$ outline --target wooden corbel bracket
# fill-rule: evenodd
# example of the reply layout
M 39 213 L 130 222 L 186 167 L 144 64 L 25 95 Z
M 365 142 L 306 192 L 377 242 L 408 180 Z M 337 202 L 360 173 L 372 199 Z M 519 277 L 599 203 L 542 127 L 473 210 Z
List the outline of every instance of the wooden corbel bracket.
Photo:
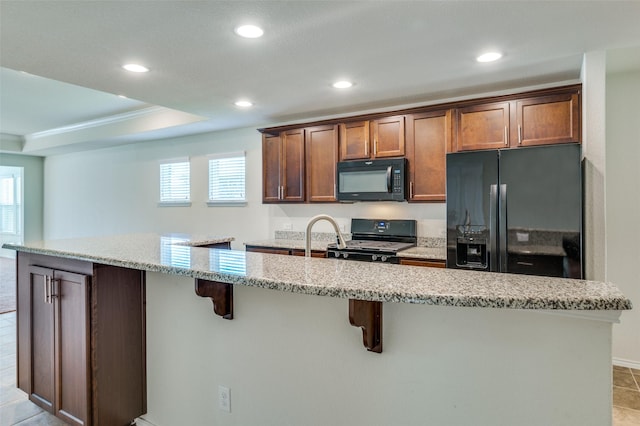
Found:
M 367 350 L 373 352 L 382 353 L 382 302 L 357 300 L 355 299 L 349 299 L 349 320 L 351 325 L 362 328 L 363 338 L 363 343 Z
M 198 296 L 203 297 L 208 297 L 212 299 L 214 313 L 225 319 L 229 320 L 233 319 L 233 285 L 231 284 L 200 279 L 195 279 L 195 291 Z

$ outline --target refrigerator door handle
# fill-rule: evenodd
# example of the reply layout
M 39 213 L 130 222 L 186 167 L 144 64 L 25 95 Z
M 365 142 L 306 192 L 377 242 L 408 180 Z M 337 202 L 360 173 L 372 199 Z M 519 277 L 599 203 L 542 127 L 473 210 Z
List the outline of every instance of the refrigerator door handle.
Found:
M 490 259 L 489 271 L 498 272 L 497 232 L 496 234 L 496 211 L 498 207 L 497 190 L 497 185 L 493 183 L 490 187 L 489 218 L 489 261 Z
M 507 267 L 507 184 L 500 184 L 499 218 L 499 240 L 500 262 L 500 272 L 508 272 Z

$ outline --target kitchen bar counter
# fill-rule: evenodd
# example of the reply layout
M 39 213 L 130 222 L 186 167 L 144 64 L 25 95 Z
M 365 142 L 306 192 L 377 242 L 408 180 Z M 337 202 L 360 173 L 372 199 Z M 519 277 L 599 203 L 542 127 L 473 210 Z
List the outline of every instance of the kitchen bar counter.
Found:
M 631 310 L 631 302 L 611 283 L 508 274 L 503 274 L 347 261 L 332 259 L 321 259 L 199 248 L 198 245 L 229 242 L 229 237 L 211 238 L 146 234 L 128 235 L 38 242 L 21 245 L 5 244 L 4 248 L 33 253 L 80 260 L 147 271 L 178 275 L 237 285 L 257 287 L 293 293 L 375 301 L 462 307 L 569 310 Z
M 595 282 L 278 255 L 207 248 L 214 244 L 228 245 L 229 237 L 140 234 L 108 237 L 61 240 L 3 246 L 21 252 L 19 323 L 23 330 L 19 337 L 20 376 L 29 387 L 30 326 L 31 288 L 30 274 L 58 265 L 63 272 L 90 266 L 91 326 L 92 368 L 94 415 L 104 410 L 127 420 L 106 422 L 118 426 L 131 423 L 131 416 L 141 416 L 135 423 L 162 426 L 181 424 L 313 425 L 380 424 L 423 425 L 426 419 L 437 425 L 496 424 L 586 426 L 611 426 L 611 336 L 613 324 L 632 303 L 612 284 Z M 232 289 L 230 300 L 234 318 L 214 315 L 208 293 L 198 298 L 194 293 L 194 283 Z M 105 367 L 116 365 L 116 374 L 123 365 L 142 365 L 144 389 L 139 390 L 137 375 L 123 373 L 122 380 L 131 382 L 127 387 L 112 379 Z M 231 413 L 212 408 L 216 388 L 231 389 Z M 380 339 L 380 355 L 362 349 L 372 329 Z M 132 415 L 115 400 L 126 391 L 125 401 L 143 402 L 144 407 Z M 364 318 L 351 305 L 379 305 L 373 316 Z M 332 392 L 300 392 L 300 383 Z M 369 303 L 353 299 L 401 303 Z M 42 290 L 33 300 L 41 305 Z M 137 299 L 128 294 L 144 290 Z M 118 388 L 112 393 L 103 391 L 110 386 Z

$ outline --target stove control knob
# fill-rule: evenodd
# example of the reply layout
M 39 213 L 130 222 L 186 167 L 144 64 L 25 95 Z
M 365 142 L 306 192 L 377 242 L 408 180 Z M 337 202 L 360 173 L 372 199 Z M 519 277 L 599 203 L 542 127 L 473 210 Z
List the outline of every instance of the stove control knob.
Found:
M 372 254 L 372 261 L 376 261 L 378 257 L 378 256 L 374 254 L 373 256 Z
M 336 252 L 333 252 L 333 253 L 336 258 L 340 257 L 340 253 Z
M 386 257 L 388 256 L 382 256 L 381 258 L 382 262 L 386 262 L 388 258 Z
M 348 258 L 349 254 L 347 253 L 343 253 L 343 258 L 346 258 L 344 259 Z

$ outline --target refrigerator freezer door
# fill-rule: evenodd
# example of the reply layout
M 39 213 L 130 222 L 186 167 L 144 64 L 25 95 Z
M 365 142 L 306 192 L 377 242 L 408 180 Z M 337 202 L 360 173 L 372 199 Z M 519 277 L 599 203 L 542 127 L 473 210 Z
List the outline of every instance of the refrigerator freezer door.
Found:
M 496 253 L 491 251 L 490 219 L 491 215 L 490 200 L 491 185 L 498 185 L 498 150 L 446 154 L 447 155 L 447 267 L 467 269 L 490 270 L 490 266 Z
M 506 252 L 506 258 L 501 259 L 502 272 L 575 278 L 582 278 L 582 192 L 580 146 L 576 144 L 557 145 L 505 150 L 500 152 L 500 186 L 506 185 L 503 216 L 499 219 L 504 222 L 501 227 L 507 234 L 501 236 L 500 250 Z

